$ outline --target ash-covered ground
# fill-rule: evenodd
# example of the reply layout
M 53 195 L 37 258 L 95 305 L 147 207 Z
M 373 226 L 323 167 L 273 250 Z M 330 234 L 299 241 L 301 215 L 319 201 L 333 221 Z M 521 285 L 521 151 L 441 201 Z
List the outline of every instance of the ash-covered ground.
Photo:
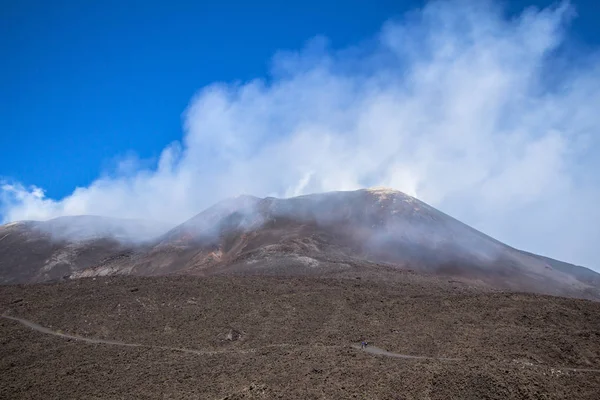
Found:
M 0 397 L 10 399 L 272 399 L 597 399 L 600 392 L 600 302 L 530 294 L 495 292 L 436 277 L 396 271 L 391 275 L 360 274 L 331 277 L 219 276 L 203 277 L 113 277 L 75 280 L 63 283 L 0 287 L 0 308 L 6 315 L 23 318 L 48 328 L 51 332 L 115 342 L 95 344 L 38 332 L 14 320 L 0 318 Z M 369 354 L 351 347 L 363 338 L 379 348 L 404 355 L 426 356 L 434 359 L 408 359 Z M 136 347 L 121 346 L 117 342 L 140 345 Z

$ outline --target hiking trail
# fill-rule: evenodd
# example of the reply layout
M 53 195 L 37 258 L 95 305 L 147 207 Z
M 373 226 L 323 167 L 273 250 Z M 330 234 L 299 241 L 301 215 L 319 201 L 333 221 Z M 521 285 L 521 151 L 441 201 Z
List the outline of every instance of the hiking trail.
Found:
M 101 344 L 115 346 L 143 348 L 155 349 L 173 351 L 198 355 L 211 355 L 229 353 L 240 353 L 244 354 L 253 353 L 260 349 L 276 347 L 304 347 L 302 346 L 287 344 L 276 344 L 263 346 L 259 348 L 224 350 L 199 350 L 186 348 L 163 346 L 149 345 L 85 337 L 77 335 L 71 335 L 55 331 L 26 319 L 2 314 L 0 317 L 17 322 L 37 332 L 71 340 L 94 344 Z M 435 357 L 411 355 L 390 352 L 372 345 L 363 348 L 358 344 L 352 344 L 351 347 L 357 350 L 363 351 L 369 354 L 402 359 L 425 360 L 448 361 L 465 361 L 464 359 L 458 358 Z M 565 367 L 553 367 L 554 370 L 563 370 L 575 372 L 600 372 L 600 369 L 575 368 Z M 345 346 L 332 346 L 318 345 L 309 347 L 336 348 L 341 348 Z M 533 366 L 541 367 L 541 365 L 530 364 Z

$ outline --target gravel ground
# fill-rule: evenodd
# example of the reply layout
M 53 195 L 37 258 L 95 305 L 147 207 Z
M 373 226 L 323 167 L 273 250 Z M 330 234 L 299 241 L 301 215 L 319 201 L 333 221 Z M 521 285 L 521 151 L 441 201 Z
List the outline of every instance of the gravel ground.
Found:
M 13 399 L 273 399 L 597 399 L 600 392 L 600 372 L 576 371 L 572 368 L 600 369 L 600 302 L 528 294 L 487 292 L 482 289 L 459 287 L 451 282 L 406 275 L 395 279 L 242 276 L 137 278 L 133 277 L 84 279 L 59 284 L 0 286 L 0 311 L 9 315 L 25 318 L 58 333 L 139 344 L 149 347 L 124 347 L 101 343 L 93 344 L 37 332 L 14 320 L 0 319 L 0 398 Z M 366 353 L 351 347 L 363 338 L 388 352 L 459 360 L 404 359 Z M 205 354 L 185 353 L 156 347 L 171 347 L 201 350 Z

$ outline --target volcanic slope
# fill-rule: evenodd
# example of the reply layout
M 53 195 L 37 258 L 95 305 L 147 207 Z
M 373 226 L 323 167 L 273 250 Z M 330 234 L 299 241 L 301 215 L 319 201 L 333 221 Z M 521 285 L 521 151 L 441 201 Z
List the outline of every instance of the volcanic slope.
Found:
M 505 290 L 524 291 L 596 299 L 600 298 L 600 275 L 590 270 L 514 249 L 401 192 L 388 189 L 366 189 L 357 191 L 324 193 L 284 199 L 242 196 L 221 202 L 160 237 L 151 245 L 73 273 L 73 278 L 115 274 L 152 275 L 180 274 L 205 275 L 228 273 L 243 274 L 294 275 L 348 275 L 374 264 L 392 269 L 409 269 L 422 273 L 450 277 L 470 284 Z
M 128 253 L 145 241 L 153 239 L 164 231 L 164 225 L 142 221 L 89 216 L 76 216 L 72 217 L 62 217 L 43 222 L 33 221 L 15 222 L 0 226 L 0 283 L 30 283 L 50 281 L 66 278 L 78 270 L 93 267 L 105 259 Z
M 102 277 L 39 285 L 0 285 L 0 309 L 4 315 L 21 320 L 0 318 L 0 398 L 13 399 L 357 399 L 499 399 L 598 399 L 600 379 L 600 302 L 534 294 L 495 293 L 405 271 L 397 271 L 393 280 L 353 279 L 313 277 L 236 276 Z M 372 354 L 355 348 L 362 338 L 372 343 Z

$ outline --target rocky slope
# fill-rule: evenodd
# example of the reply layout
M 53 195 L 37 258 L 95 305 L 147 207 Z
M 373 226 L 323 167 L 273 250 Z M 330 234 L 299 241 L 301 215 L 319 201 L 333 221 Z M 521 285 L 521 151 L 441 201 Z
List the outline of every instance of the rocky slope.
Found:
M 159 234 L 163 228 L 159 225 L 140 221 L 115 219 L 92 216 L 78 216 L 74 217 L 64 217 L 42 222 L 32 221 L 23 221 L 0 226 L 0 283 L 25 283 L 42 282 L 69 277 L 76 271 L 92 267 L 109 257 L 129 251 Z
M 423 273 L 450 277 L 468 283 L 500 289 L 536 292 L 577 297 L 600 298 L 600 275 L 590 270 L 521 251 L 505 245 L 412 197 L 391 189 L 368 189 L 348 192 L 334 192 L 283 199 L 242 196 L 221 202 L 144 245 L 120 244 L 104 251 L 101 245 L 94 253 L 96 257 L 88 263 L 71 262 L 70 278 L 117 274 L 150 275 L 183 274 L 206 275 L 227 273 L 244 274 L 305 275 L 343 274 L 362 269 L 369 263 L 381 264 L 393 269 L 410 269 Z
M 508 399 L 598 399 L 600 383 L 600 302 L 530 294 L 492 293 L 405 271 L 396 271 L 384 280 L 303 277 L 227 276 L 195 277 L 107 277 L 41 285 L 0 285 L 0 309 L 9 316 L 27 319 L 58 333 L 142 345 L 135 347 L 94 344 L 38 332 L 14 320 L 0 318 L 0 399 L 383 399 L 387 400 Z M 404 359 L 373 355 L 350 347 L 362 338 L 388 351 L 434 359 Z M 180 352 L 172 348 L 186 348 L 197 352 Z

